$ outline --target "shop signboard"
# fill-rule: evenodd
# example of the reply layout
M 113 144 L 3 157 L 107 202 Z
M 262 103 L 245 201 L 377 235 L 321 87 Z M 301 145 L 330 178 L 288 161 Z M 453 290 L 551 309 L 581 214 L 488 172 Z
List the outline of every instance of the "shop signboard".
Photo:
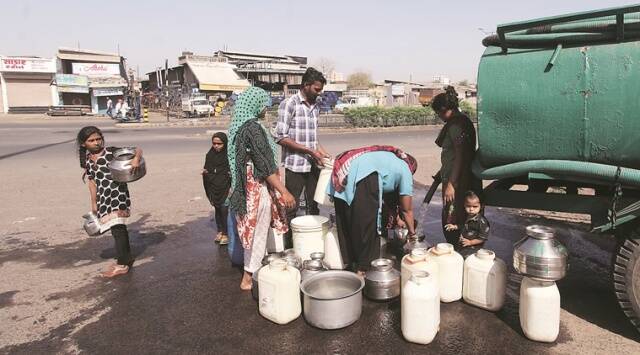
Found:
M 0 57 L 0 72 L 14 72 L 37 73 L 56 73 L 56 68 L 54 59 L 22 57 Z
M 92 90 L 93 96 L 99 97 L 104 96 L 116 96 L 123 95 L 123 91 L 122 88 L 95 88 L 93 89 Z
M 100 63 L 72 63 L 72 71 L 74 74 L 90 76 L 120 76 L 120 64 Z
M 81 93 L 88 94 L 89 92 L 89 88 L 85 86 L 86 87 L 78 86 L 58 86 L 57 91 L 61 93 Z
M 56 74 L 55 80 L 58 86 L 73 86 L 88 87 L 88 79 L 86 76 L 70 74 Z

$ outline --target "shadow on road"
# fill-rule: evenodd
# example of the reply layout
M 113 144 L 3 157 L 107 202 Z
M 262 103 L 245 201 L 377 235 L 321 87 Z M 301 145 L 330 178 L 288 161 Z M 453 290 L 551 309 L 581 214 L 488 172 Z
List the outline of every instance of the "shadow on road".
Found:
M 27 149 L 7 154 L 3 155 L 0 156 L 0 160 L 2 160 L 23 154 L 24 154 L 44 149 L 55 146 L 72 142 L 75 142 L 75 139 L 69 139 L 71 140 L 67 140 L 59 142 L 47 144 Z

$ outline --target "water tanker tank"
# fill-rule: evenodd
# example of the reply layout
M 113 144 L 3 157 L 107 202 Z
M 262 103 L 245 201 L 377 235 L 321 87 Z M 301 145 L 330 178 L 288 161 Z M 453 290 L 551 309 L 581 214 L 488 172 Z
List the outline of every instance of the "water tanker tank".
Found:
M 545 48 L 510 48 L 504 52 L 500 46 L 491 45 L 487 47 L 480 62 L 478 76 L 478 119 L 479 153 L 478 160 L 483 167 L 488 168 L 529 160 L 563 160 L 589 162 L 640 169 L 640 42 L 632 41 L 613 43 L 583 43 L 579 45 L 557 46 L 557 41 Z

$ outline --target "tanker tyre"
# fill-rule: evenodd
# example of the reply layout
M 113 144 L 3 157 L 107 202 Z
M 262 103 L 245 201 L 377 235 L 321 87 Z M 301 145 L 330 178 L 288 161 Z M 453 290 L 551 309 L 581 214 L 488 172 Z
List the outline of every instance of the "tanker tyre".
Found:
M 640 333 L 640 239 L 627 238 L 619 241 L 616 255 L 614 256 L 613 275 L 613 282 L 615 294 L 619 304 L 624 313 Z M 639 237 L 636 230 L 632 237 Z

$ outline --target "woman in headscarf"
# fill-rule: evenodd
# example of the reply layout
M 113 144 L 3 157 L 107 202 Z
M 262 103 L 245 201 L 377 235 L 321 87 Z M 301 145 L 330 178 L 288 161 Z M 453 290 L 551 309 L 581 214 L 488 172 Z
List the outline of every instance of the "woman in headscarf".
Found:
M 412 206 L 413 184 L 413 175 L 417 169 L 417 162 L 413 157 L 392 146 L 372 146 L 347 151 L 336 157 L 331 182 L 328 187 L 328 194 L 334 198 L 338 236 L 344 262 L 361 275 L 369 268 L 371 261 L 380 257 L 380 242 L 379 237 L 386 228 L 392 228 L 397 225 L 407 228 L 409 238 L 416 235 Z
M 215 209 L 215 218 L 217 229 L 217 235 L 214 241 L 224 245 L 228 244 L 227 229 L 227 223 L 228 207 L 226 203 L 231 184 L 230 172 L 227 154 L 227 135 L 222 132 L 216 132 L 212 137 L 212 146 L 206 155 L 205 163 L 202 172 L 204 188 L 207 196 L 211 204 Z
M 475 155 L 476 141 L 476 133 L 472 122 L 459 108 L 457 93 L 453 87 L 448 86 L 445 93 L 436 95 L 431 104 L 432 109 L 445 123 L 435 143 L 442 148 L 440 177 L 442 181 L 442 192 L 443 200 L 442 223 L 443 233 L 447 242 L 455 246 L 459 246 L 459 231 L 445 229 L 446 224 L 464 225 L 466 218 L 464 206 L 465 192 L 472 190 L 479 194 L 481 189 L 480 182 L 473 175 L 471 167 Z
M 250 87 L 237 98 L 229 131 L 229 141 L 228 156 L 232 180 L 232 191 L 230 199 L 230 207 L 236 215 L 238 234 L 244 250 L 244 272 L 240 287 L 244 290 L 250 290 L 252 285 L 251 275 L 261 267 L 261 261 L 265 254 L 267 238 L 270 228 L 279 233 L 286 233 L 288 229 L 285 208 L 294 208 L 295 200 L 280 180 L 276 160 L 276 145 L 268 131 L 259 123 L 258 118 L 263 118 L 271 100 L 267 92 L 257 87 Z

